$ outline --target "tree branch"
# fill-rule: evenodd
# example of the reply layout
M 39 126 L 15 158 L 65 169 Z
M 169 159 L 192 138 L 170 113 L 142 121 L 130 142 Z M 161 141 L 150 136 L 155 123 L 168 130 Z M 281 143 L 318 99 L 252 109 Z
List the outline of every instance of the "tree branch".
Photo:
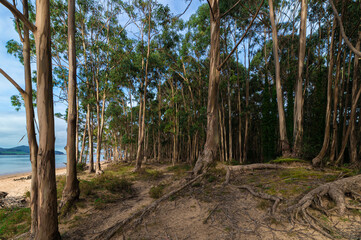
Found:
M 213 21 L 214 19 L 214 15 L 212 7 L 209 1 L 210 0 L 207 0 L 207 2 L 209 6 L 211 13 Z
M 233 5 L 233 6 L 220 16 L 220 18 L 222 18 L 229 14 L 241 1 L 241 0 L 238 1 L 238 2 Z
M 225 59 L 217 68 L 218 71 L 220 71 L 224 65 L 228 60 L 234 53 L 237 49 L 239 45 L 243 40 L 247 34 L 250 28 L 253 24 L 253 23 L 257 16 L 264 2 L 264 0 L 262 0 L 261 4 L 260 5 L 252 19 L 246 30 L 239 41 L 238 42 L 230 53 Z
M 28 18 L 27 18 L 13 5 L 6 0 L 0 0 L 1 5 L 2 4 L 12 12 L 15 17 L 20 19 L 33 33 L 36 31 L 36 26 L 32 23 L 30 22 Z
M 345 33 L 345 32 L 342 21 L 332 0 L 329 0 L 330 3 L 332 7 L 334 15 L 338 22 L 340 27 L 340 31 L 343 38 L 347 45 L 352 51 L 353 52 L 360 57 L 361 57 L 361 52 L 356 49 L 349 40 Z
M 4 71 L 0 68 L 0 72 L 5 78 L 9 80 L 20 93 L 23 97 L 26 95 L 26 92 L 17 84 L 15 80 L 14 80 Z
M 183 13 L 180 14 L 175 17 L 174 19 L 178 19 L 183 15 L 184 15 L 189 8 L 193 0 L 190 0 L 190 2 L 187 6 L 185 10 L 184 9 Z

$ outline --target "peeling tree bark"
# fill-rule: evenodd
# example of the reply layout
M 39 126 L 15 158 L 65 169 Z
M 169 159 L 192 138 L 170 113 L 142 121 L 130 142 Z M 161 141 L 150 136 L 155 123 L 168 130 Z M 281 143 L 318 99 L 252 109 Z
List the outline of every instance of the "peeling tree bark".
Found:
M 76 59 L 75 36 L 75 0 L 68 0 L 68 50 L 69 66 L 68 89 L 68 113 L 67 126 L 68 124 L 67 133 L 67 163 L 66 184 L 63 191 L 62 198 L 59 208 L 60 209 L 64 207 L 64 212 L 68 211 L 72 206 L 72 205 L 79 197 L 80 193 L 79 186 L 79 182 L 77 178 L 76 161 L 77 156 L 76 153 L 76 149 L 79 147 L 76 145 L 77 117 L 77 109 L 76 94 L 77 90 L 76 71 Z
M 54 121 L 53 98 L 52 68 L 51 57 L 51 46 L 50 15 L 49 0 L 36 0 L 36 22 L 37 30 L 35 34 L 35 38 L 37 62 L 37 101 L 39 125 L 39 148 L 37 161 L 38 171 L 38 187 L 39 191 L 38 208 L 38 230 L 35 237 L 36 240 L 60 239 L 58 228 L 57 199 L 55 172 L 55 155 L 54 148 L 55 142 Z
M 209 84 L 208 94 L 207 115 L 207 126 L 206 141 L 204 149 L 193 170 L 194 175 L 197 175 L 208 168 L 209 164 L 213 161 L 216 156 L 218 146 L 219 142 L 218 129 L 218 93 L 220 77 L 220 72 L 217 68 L 219 64 L 220 60 L 220 17 L 219 0 L 210 0 L 211 16 L 211 38 L 210 61 Z
M 299 48 L 298 76 L 297 80 L 295 100 L 295 105 L 296 109 L 294 111 L 295 115 L 294 116 L 294 140 L 293 153 L 296 157 L 300 156 L 302 148 L 303 130 L 303 92 L 302 88 L 303 84 L 303 80 L 302 76 L 303 72 L 306 47 L 307 10 L 307 0 L 302 0 L 301 11 L 300 39 Z
M 329 53 L 328 79 L 327 96 L 326 114 L 325 123 L 325 131 L 323 144 L 322 148 L 317 156 L 312 160 L 312 164 L 315 166 L 319 166 L 326 155 L 329 146 L 330 136 L 330 128 L 331 112 L 332 90 L 332 77 L 334 61 L 333 53 L 334 43 L 334 38 L 336 26 L 336 21 L 334 18 L 333 23 L 331 35 L 331 41 Z
M 275 22 L 275 17 L 273 5 L 273 0 L 269 0 L 270 12 L 270 16 L 272 28 L 273 48 L 275 64 L 275 70 L 276 74 L 275 78 L 276 82 L 277 100 L 279 119 L 279 124 L 280 140 L 282 152 L 282 156 L 286 156 L 290 155 L 290 148 L 287 136 L 285 117 L 283 102 L 283 95 L 280 76 L 280 66 L 278 54 L 278 45 L 277 28 Z

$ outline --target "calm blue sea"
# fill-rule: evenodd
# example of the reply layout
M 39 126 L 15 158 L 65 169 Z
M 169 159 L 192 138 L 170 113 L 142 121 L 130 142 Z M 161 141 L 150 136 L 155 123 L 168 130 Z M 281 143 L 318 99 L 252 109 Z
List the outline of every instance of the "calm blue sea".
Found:
M 31 167 L 30 156 L 28 155 L 0 155 L 0 175 L 4 175 L 20 173 L 31 172 Z M 66 163 L 67 159 L 65 154 L 63 155 L 55 155 L 56 161 L 56 168 L 61 168 L 67 166 L 63 163 Z

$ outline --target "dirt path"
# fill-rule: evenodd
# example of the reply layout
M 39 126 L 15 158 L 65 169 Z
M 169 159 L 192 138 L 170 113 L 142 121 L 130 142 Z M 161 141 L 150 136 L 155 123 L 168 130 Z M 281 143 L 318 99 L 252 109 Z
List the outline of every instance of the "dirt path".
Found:
M 98 210 L 93 207 L 85 209 L 80 209 L 76 215 L 80 216 L 81 220 L 75 216 L 77 220 L 74 225 L 74 221 L 69 221 L 69 223 L 60 225 L 60 230 L 63 234 L 62 235 L 63 239 L 86 240 L 92 239 L 104 230 L 110 227 L 117 222 L 127 218 L 139 210 L 150 204 L 155 200 L 149 196 L 149 191 L 151 187 L 158 184 L 158 182 L 142 181 L 133 181 L 133 187 L 136 192 L 136 196 L 115 203 L 107 204 L 105 208 Z M 173 175 L 170 173 L 166 173 L 160 182 L 166 182 L 170 180 Z M 165 171 L 167 166 L 162 166 L 158 167 L 153 168 L 158 171 Z

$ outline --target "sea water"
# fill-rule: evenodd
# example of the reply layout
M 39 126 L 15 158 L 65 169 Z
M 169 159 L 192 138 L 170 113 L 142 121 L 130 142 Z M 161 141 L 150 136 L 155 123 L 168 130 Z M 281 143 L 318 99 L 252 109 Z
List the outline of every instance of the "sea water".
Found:
M 30 156 L 28 155 L 0 155 L 0 175 L 6 175 L 11 174 L 22 173 L 31 172 L 31 167 Z M 61 168 L 66 166 L 65 164 L 67 160 L 67 158 L 65 154 L 63 155 L 55 155 L 56 163 L 56 168 Z

